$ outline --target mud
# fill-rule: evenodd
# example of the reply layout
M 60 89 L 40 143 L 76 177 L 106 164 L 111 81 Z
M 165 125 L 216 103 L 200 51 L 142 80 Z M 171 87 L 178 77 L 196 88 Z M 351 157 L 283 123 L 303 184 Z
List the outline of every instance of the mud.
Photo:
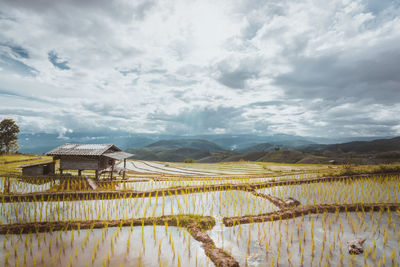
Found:
M 195 224 L 200 230 L 208 230 L 213 228 L 215 224 L 215 218 L 207 216 L 181 215 L 175 215 L 173 216 L 166 216 L 150 218 L 129 219 L 123 220 L 97 220 L 77 221 L 55 222 L 41 222 L 17 224 L 0 225 L 0 234 L 17 234 L 30 233 L 49 232 L 62 230 L 63 231 L 83 229 L 89 229 L 110 227 L 129 226 L 135 226 L 160 225 L 179 226 L 186 227 L 189 225 Z
M 196 224 L 191 224 L 186 227 L 195 240 L 201 242 L 206 255 L 210 258 L 215 265 L 219 267 L 239 267 L 239 263 L 228 253 L 221 249 L 216 247 L 214 242 L 207 233 L 203 232 L 201 228 Z
M 284 201 L 277 197 L 267 194 L 260 193 L 256 192 L 254 189 L 250 191 L 253 195 L 264 198 L 268 200 L 277 207 L 281 209 L 287 208 L 289 206 Z

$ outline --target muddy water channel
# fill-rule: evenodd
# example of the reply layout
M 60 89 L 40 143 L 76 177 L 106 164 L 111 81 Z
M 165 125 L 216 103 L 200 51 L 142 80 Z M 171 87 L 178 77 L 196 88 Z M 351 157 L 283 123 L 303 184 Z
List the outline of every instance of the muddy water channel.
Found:
M 369 178 L 353 180 L 348 180 L 333 182 L 324 182 L 308 184 L 299 184 L 280 186 L 276 186 L 268 188 L 264 188 L 256 191 L 266 194 L 270 194 L 279 198 L 284 199 L 292 197 L 300 201 L 302 205 L 353 203 L 398 203 L 400 200 L 400 176 L 395 176 L 382 178 L 377 176 Z
M 208 232 L 218 247 L 222 248 L 228 252 L 238 261 L 241 266 L 288 266 L 363 266 L 367 264 L 371 266 L 397 266 L 400 262 L 400 254 L 399 250 L 400 242 L 400 221 L 399 214 L 394 212 L 363 212 L 309 215 L 287 220 L 239 225 L 232 227 L 225 227 L 221 222 Z M 348 253 L 346 242 L 357 238 L 367 239 L 363 245 L 364 253 L 359 255 L 352 255 Z
M 104 200 L 71 201 L 47 202 L 24 202 L 4 203 L 0 204 L 0 219 L 2 224 L 49 221 L 121 219 L 133 218 L 154 217 L 165 215 L 192 214 L 207 216 L 214 216 L 224 217 L 248 215 L 255 215 L 278 210 L 269 201 L 263 198 L 257 197 L 248 192 L 231 190 L 233 191 L 227 191 L 195 193 L 180 195 L 162 195 L 150 197 Z
M 1 265 L 18 266 L 115 266 L 215 266 L 205 254 L 200 242 L 194 240 L 185 228 L 156 226 L 145 226 L 143 227 L 119 227 L 89 230 L 59 231 L 48 233 L 13 235 L 0 235 L 0 242 L 3 246 L 0 255 Z

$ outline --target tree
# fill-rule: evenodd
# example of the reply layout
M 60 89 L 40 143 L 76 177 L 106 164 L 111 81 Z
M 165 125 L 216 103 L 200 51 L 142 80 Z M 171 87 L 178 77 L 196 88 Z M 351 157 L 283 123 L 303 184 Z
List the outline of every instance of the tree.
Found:
M 3 119 L 0 123 L 0 152 L 5 152 L 7 153 L 17 151 L 19 147 L 18 144 L 18 138 L 16 134 L 19 133 L 19 128 L 15 121 L 11 119 Z
M 183 161 L 186 163 L 194 163 L 195 161 L 191 158 L 187 158 Z

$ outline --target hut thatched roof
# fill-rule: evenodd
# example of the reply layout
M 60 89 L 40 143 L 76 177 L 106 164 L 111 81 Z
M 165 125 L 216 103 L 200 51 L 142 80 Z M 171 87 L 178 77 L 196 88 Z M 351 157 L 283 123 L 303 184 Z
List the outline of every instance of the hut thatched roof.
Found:
M 112 144 L 65 144 L 61 146 L 54 149 L 47 153 L 46 154 L 46 155 L 51 156 L 60 156 L 64 155 L 79 156 L 100 156 L 107 152 L 113 152 L 120 151 L 122 150 Z
M 126 153 L 128 152 L 119 151 L 118 152 L 106 153 L 105 152 L 104 156 L 118 160 L 120 160 L 128 158 L 134 156 L 134 154 Z
M 21 165 L 20 164 L 19 168 L 34 167 L 37 166 L 50 164 L 54 163 L 54 161 L 50 161 L 46 160 L 48 161 L 43 161 L 37 162 Z

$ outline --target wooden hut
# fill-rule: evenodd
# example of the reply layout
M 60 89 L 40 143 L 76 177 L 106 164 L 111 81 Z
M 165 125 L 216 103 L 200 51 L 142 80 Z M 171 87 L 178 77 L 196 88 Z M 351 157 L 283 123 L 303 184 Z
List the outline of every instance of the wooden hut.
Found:
M 19 167 L 22 168 L 22 174 L 25 176 L 33 176 L 50 175 L 55 174 L 55 163 L 54 161 L 52 162 L 40 162 L 23 165 Z
M 96 178 L 98 178 L 100 172 L 107 170 L 107 169 L 111 171 L 111 179 L 113 174 L 115 162 L 117 160 L 124 160 L 123 176 L 125 177 L 126 159 L 134 155 L 122 151 L 122 150 L 114 145 L 110 144 L 65 144 L 47 153 L 48 156 L 53 156 L 54 160 L 60 160 L 60 174 L 62 174 L 64 170 L 78 170 L 78 175 L 81 175 L 82 170 L 95 170 Z

